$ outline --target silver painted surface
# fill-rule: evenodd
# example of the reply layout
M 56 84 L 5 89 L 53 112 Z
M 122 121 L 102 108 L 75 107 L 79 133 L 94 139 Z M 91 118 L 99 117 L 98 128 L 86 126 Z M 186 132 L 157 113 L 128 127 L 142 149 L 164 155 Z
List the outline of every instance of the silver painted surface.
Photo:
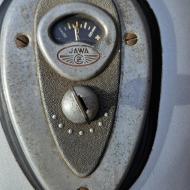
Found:
M 190 174 L 190 150 L 189 146 L 190 140 L 190 67 L 190 45 L 188 35 L 190 32 L 190 17 L 189 13 L 190 5 L 190 0 L 148 0 L 149 3 L 156 15 L 160 27 L 163 52 L 163 70 L 162 89 L 160 109 L 158 128 L 154 145 L 149 161 L 141 176 L 131 190 L 161 190 L 190 190 L 190 182 L 189 178 Z
M 65 5 L 61 6 L 57 6 L 48 12 L 42 19 L 39 24 L 38 29 L 38 33 L 37 37 L 39 46 L 43 54 L 47 61 L 60 75 L 69 79 L 78 81 L 82 80 L 86 80 L 95 76 L 101 71 L 103 70 L 108 63 L 108 59 L 112 54 L 116 41 L 116 35 L 117 37 L 116 29 L 115 25 L 112 19 L 107 13 L 96 7 L 86 3 L 79 3 L 73 2 L 75 3 L 69 3 Z M 72 14 L 80 14 L 89 16 L 98 21 L 103 28 L 104 37 L 100 40 L 99 44 L 95 46 L 95 50 L 99 51 L 100 59 L 96 63 L 85 66 L 75 67 L 61 63 L 62 62 L 58 61 L 57 55 L 60 50 L 68 47 L 68 45 L 59 45 L 53 42 L 49 35 L 48 31 L 51 24 L 55 22 L 58 18 L 63 18 Z M 84 45 L 80 43 L 75 42 L 74 44 L 70 44 L 69 46 Z
M 33 188 L 25 176 L 20 167 L 15 159 L 14 155 L 13 155 L 2 128 L 1 121 L 0 124 L 0 137 L 1 141 L 0 146 L 0 189 L 3 190 L 34 190 Z M 6 10 L 6 5 L 10 2 L 9 0 L 3 1 L 5 0 L 0 0 L 0 31 L 1 29 L 1 23 L 3 19 L 4 13 Z
M 190 33 L 189 25 L 190 26 L 189 12 L 190 2 L 189 0 L 148 0 L 157 17 L 161 31 L 164 52 L 163 61 L 163 73 L 162 100 L 160 108 L 159 126 L 155 143 L 150 159 L 142 175 L 132 189 L 135 190 L 161 190 L 159 189 L 168 190 L 188 190 L 190 186 L 189 174 L 190 168 L 189 164 L 190 156 L 189 148 L 190 134 L 189 126 L 190 120 L 190 107 L 183 104 L 189 105 L 189 81 L 190 69 L 189 62 L 190 58 L 189 47 L 189 42 L 186 37 L 186 33 Z M 17 166 L 14 170 L 14 165 L 16 165 L 6 141 L 2 130 L 0 130 L 1 138 L 1 143 L 0 147 L 4 149 L 3 156 L 0 156 L 0 162 L 1 164 L 3 159 L 9 161 L 8 165 L 11 169 L 7 171 L 7 165 L 3 164 L 0 166 L 1 171 L 5 171 L 3 176 L 1 176 L 0 184 L 1 190 L 13 190 L 32 189 L 29 184 L 23 183 L 25 179 Z M 185 76 L 186 80 L 179 79 L 177 73 Z M 17 179 L 16 177 L 21 178 L 15 182 L 10 179 Z M 185 101 L 183 103 L 179 103 L 179 98 Z M 174 93 L 170 94 L 171 89 Z M 169 115 L 168 109 L 171 111 Z M 177 51 L 173 51 L 177 48 L 178 47 Z M 175 25 L 175 31 L 173 26 L 173 25 Z
M 8 143 L 1 125 L 0 126 L 0 137 L 1 141 L 0 146 L 0 189 L 3 190 L 31 190 L 33 189 L 29 182 L 20 168 L 13 155 Z
M 40 97 L 40 93 L 36 76 L 36 65 L 32 46 L 33 42 L 25 50 L 15 49 L 14 38 L 15 34 L 24 32 L 32 39 L 32 30 L 33 24 L 32 20 L 37 1 L 24 0 L 18 0 L 13 2 L 5 21 L 3 29 L 3 39 L 2 43 L 3 51 L 3 76 L 4 88 L 8 104 L 8 107 L 15 130 L 23 150 L 33 170 L 45 189 L 64 189 L 71 190 L 76 189 L 80 186 L 87 186 L 91 189 L 96 190 L 112 190 L 119 184 L 121 179 L 125 172 L 127 166 L 130 162 L 141 130 L 147 103 L 147 97 L 149 93 L 150 67 L 149 41 L 147 36 L 144 31 L 146 27 L 141 13 L 137 4 L 135 2 L 119 0 L 121 17 L 130 19 L 125 24 L 122 19 L 123 33 L 130 30 L 137 32 L 140 38 L 139 43 L 133 47 L 123 46 L 123 57 L 125 60 L 123 63 L 121 84 L 120 103 L 118 109 L 116 127 L 114 131 L 107 151 L 99 167 L 96 171 L 90 178 L 80 179 L 74 175 L 72 173 L 59 157 L 59 153 L 53 141 L 52 137 L 48 128 L 45 116 L 43 112 Z M 13 14 L 18 14 L 20 19 L 16 23 L 12 20 Z M 15 50 L 7 52 L 10 48 Z M 36 96 L 31 96 L 32 92 Z M 12 32 L 7 33 L 7 30 Z M 34 119 L 31 115 L 35 116 Z

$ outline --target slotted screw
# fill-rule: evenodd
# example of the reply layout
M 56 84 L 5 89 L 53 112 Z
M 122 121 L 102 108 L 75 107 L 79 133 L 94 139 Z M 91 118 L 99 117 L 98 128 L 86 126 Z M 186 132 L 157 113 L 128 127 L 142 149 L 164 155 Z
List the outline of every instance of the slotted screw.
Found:
M 16 37 L 16 44 L 17 48 L 23 48 L 27 47 L 29 43 L 29 39 L 26 35 L 22 34 L 18 34 Z
M 136 34 L 134 33 L 126 33 L 124 39 L 125 40 L 125 44 L 129 46 L 133 46 L 138 42 L 138 38 Z

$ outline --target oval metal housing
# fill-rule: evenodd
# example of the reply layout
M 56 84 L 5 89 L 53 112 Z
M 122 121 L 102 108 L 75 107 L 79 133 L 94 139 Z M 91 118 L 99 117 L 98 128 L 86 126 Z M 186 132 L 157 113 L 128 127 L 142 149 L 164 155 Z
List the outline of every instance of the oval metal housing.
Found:
M 34 38 L 36 29 L 34 27 L 35 12 L 40 1 L 38 0 L 22 0 L 18 1 L 13 1 L 6 15 L 2 29 L 1 52 L 1 65 L 2 93 L 5 98 L 4 102 L 8 112 L 5 112 L 6 116 L 10 118 L 11 125 L 7 125 L 8 131 L 15 131 L 12 133 L 13 143 L 16 138 L 20 144 L 20 149 L 24 158 L 23 160 L 27 160 L 29 166 L 26 171 L 33 174 L 44 189 L 58 190 L 62 189 L 71 190 L 81 187 L 85 187 L 95 190 L 114 190 L 118 188 L 124 178 L 132 160 L 142 132 L 144 128 L 144 123 L 146 116 L 149 99 L 149 95 L 151 84 L 151 43 L 149 39 L 149 33 L 147 25 L 139 5 L 135 1 L 129 0 L 118 0 L 114 2 L 119 14 L 122 37 L 127 32 L 136 32 L 140 38 L 138 42 L 135 46 L 131 47 L 126 46 L 124 42 L 122 42 L 121 54 L 121 75 L 119 89 L 119 99 L 114 126 L 105 154 L 97 168 L 88 178 L 80 178 L 74 174 L 63 160 L 52 136 L 52 132 L 48 126 L 47 117 L 44 111 L 39 83 L 38 63 L 36 61 L 36 42 Z M 26 33 L 30 38 L 31 42 L 27 48 L 21 49 L 17 49 L 15 43 L 15 36 L 20 33 Z M 105 9 L 111 8 L 107 3 L 111 1 L 102 1 Z M 98 5 L 99 1 L 95 1 L 87 0 L 86 2 Z M 53 2 L 50 0 L 46 0 L 47 7 Z M 16 22 L 11 18 L 17 18 Z M 66 0 L 67 4 L 72 1 Z M 111 81 L 106 81 L 108 85 Z

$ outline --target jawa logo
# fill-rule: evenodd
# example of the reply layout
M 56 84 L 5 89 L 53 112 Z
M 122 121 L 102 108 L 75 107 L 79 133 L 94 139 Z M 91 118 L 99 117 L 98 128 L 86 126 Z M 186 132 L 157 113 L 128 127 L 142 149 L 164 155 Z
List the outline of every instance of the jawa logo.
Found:
M 73 54 L 71 53 L 78 54 L 89 54 L 88 48 L 87 47 L 85 48 L 73 48 L 70 53 Z
M 65 64 L 72 66 L 86 66 L 95 63 L 100 59 L 100 55 L 98 51 L 91 47 L 86 45 L 76 45 L 74 46 L 70 46 L 63 49 L 58 52 L 58 57 L 59 61 Z

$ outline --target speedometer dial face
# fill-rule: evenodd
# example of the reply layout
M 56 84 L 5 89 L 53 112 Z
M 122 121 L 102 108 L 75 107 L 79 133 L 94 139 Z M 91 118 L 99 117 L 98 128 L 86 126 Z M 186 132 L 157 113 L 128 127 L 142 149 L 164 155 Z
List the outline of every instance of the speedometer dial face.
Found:
M 103 29 L 101 25 L 97 22 L 90 18 L 86 18 L 85 16 L 79 15 L 71 15 L 57 21 L 50 27 L 50 31 L 49 31 L 51 39 L 56 43 L 62 45 L 74 42 L 80 42 L 85 43 L 90 45 L 94 45 L 100 42 L 103 37 Z

